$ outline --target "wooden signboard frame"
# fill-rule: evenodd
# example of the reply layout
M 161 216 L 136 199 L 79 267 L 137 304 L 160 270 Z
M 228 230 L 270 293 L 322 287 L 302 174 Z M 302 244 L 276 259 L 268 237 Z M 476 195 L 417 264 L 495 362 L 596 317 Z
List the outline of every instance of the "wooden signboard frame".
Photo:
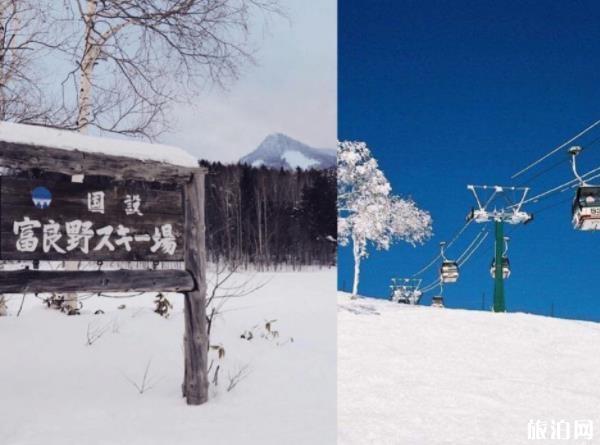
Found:
M 183 387 L 183 395 L 191 406 L 206 402 L 208 397 L 207 355 L 209 346 L 208 342 L 206 308 L 206 270 L 204 209 L 205 169 L 184 167 L 152 161 L 73 150 L 67 150 L 0 141 L 0 167 L 19 172 L 45 172 L 73 176 L 97 176 L 110 178 L 116 181 L 140 181 L 181 185 L 183 192 L 183 259 L 186 270 L 143 270 L 85 271 L 50 271 L 36 270 L 0 271 L 0 293 L 83 292 L 147 292 L 151 291 L 182 292 L 185 296 L 185 336 L 184 341 L 185 371 Z

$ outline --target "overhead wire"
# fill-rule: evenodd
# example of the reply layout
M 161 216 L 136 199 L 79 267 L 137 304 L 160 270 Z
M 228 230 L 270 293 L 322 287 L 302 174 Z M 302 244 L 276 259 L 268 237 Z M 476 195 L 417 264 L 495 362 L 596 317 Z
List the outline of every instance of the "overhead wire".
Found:
M 562 199 L 556 202 L 546 206 L 536 211 L 536 215 L 538 215 L 552 208 L 554 208 L 563 203 L 572 201 L 572 196 L 568 196 L 564 199 Z
M 465 250 L 457 260 L 456 260 L 459 264 L 460 266 L 460 263 L 463 258 L 474 244 L 477 242 L 480 237 L 486 230 L 485 226 L 477 235 L 467 247 Z
M 577 139 L 582 136 L 595 127 L 600 124 L 600 120 L 598 120 L 568 140 L 546 154 L 511 176 L 511 179 L 514 179 L 532 168 L 542 162 L 546 159 L 553 155 Z
M 522 181 L 519 185 L 520 186 L 530 185 L 542 176 L 547 173 L 553 170 L 557 167 L 561 165 L 570 161 L 570 156 L 565 156 L 564 158 L 526 179 Z M 589 142 L 582 145 L 585 151 L 597 146 L 600 141 L 600 135 Z
M 465 231 L 469 226 L 473 220 L 469 219 L 459 230 L 456 231 L 454 235 L 451 239 L 446 245 L 446 249 L 450 248 L 460 237 Z M 437 260 L 438 260 L 442 257 L 441 252 L 437 255 L 428 263 L 418 271 L 409 278 L 414 278 L 419 275 L 420 275 L 426 271 L 431 267 L 436 264 Z
M 472 242 L 468 245 L 459 257 L 459 260 L 457 260 L 460 266 L 464 265 L 470 258 L 479 248 L 483 242 L 487 237 L 489 233 L 485 226 L 476 236 Z M 438 278 L 422 288 L 421 291 L 424 294 L 440 286 L 441 284 L 441 278 Z
M 467 257 L 462 260 L 463 261 L 458 264 L 461 268 L 471 257 L 479 248 L 483 242 L 487 237 L 489 235 L 489 231 L 488 233 L 487 229 L 483 236 L 478 243 L 471 251 L 467 256 Z
M 424 294 L 432 290 L 437 287 L 441 284 L 441 280 L 442 279 L 438 278 L 437 279 L 433 281 L 426 286 L 421 289 L 422 294 Z
M 574 187 L 578 184 L 579 180 L 575 178 L 564 183 L 554 187 L 548 190 L 538 194 L 523 201 L 523 205 L 533 202 L 537 202 L 541 199 L 560 191 L 561 192 L 570 188 Z M 593 176 L 588 176 L 600 171 L 600 166 L 589 171 L 581 176 L 582 179 L 591 180 L 600 177 L 600 174 Z M 516 205 L 512 205 L 507 208 L 512 208 L 516 207 Z
M 549 167 L 528 178 L 528 179 L 523 181 L 518 185 L 521 186 L 528 186 L 541 176 L 551 171 L 562 164 L 568 162 L 570 158 L 566 157 L 553 164 Z
M 436 264 L 436 263 L 441 257 L 441 253 L 437 253 L 439 254 L 435 257 L 427 264 L 418 271 L 412 275 L 411 276 L 410 278 L 414 278 L 428 270 L 431 267 Z

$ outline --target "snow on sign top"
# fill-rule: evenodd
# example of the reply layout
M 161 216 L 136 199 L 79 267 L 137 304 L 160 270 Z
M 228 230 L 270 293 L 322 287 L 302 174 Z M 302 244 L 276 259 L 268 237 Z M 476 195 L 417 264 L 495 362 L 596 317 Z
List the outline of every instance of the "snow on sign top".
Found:
M 114 156 L 122 156 L 141 160 L 161 162 L 179 166 L 193 168 L 198 167 L 198 160 L 186 151 L 178 147 L 148 143 L 134 140 L 129 140 L 88 136 L 72 131 L 55 129 L 38 126 L 20 124 L 5 122 L 0 122 L 0 141 L 69 150 L 104 154 Z

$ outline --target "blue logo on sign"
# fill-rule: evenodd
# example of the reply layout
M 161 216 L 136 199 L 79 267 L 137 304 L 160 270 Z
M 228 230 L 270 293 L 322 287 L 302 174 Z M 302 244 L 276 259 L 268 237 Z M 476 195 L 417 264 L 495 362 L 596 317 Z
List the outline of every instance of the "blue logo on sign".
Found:
M 50 191 L 45 187 L 41 186 L 35 188 L 32 192 L 32 199 L 34 204 L 36 208 L 41 209 L 47 209 L 50 205 L 52 201 L 52 195 Z

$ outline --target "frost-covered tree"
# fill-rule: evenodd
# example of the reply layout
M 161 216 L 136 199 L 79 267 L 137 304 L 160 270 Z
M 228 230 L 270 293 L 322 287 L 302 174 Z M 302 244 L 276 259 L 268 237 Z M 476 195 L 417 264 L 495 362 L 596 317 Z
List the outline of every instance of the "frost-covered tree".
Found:
M 369 247 L 373 246 L 378 250 L 388 250 L 392 243 L 399 240 L 415 245 L 423 242 L 431 236 L 432 221 L 429 213 L 418 208 L 413 200 L 401 198 L 392 194 L 391 186 L 365 143 L 356 141 L 338 142 L 338 236 L 340 245 L 345 246 L 352 242 L 354 261 L 354 275 L 352 295 L 356 297 L 359 285 L 361 260 L 368 256 Z

